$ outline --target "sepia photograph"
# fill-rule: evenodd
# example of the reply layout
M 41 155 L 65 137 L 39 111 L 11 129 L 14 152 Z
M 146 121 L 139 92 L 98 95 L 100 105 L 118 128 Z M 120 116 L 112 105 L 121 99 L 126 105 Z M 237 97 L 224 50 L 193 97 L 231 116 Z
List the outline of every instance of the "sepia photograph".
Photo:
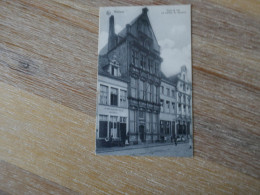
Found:
M 103 155 L 159 156 L 193 157 L 193 133 L 192 110 L 192 84 L 191 43 L 191 15 L 190 5 L 170 6 L 106 7 L 100 8 L 98 58 L 98 73 L 96 119 L 96 154 Z

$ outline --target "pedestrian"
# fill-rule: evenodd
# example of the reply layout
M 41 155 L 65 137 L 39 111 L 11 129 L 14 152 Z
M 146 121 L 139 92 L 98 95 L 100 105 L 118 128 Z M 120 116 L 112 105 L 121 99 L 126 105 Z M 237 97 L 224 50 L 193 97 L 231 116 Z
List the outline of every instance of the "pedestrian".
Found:
M 177 137 L 175 135 L 174 138 L 175 146 L 177 146 Z

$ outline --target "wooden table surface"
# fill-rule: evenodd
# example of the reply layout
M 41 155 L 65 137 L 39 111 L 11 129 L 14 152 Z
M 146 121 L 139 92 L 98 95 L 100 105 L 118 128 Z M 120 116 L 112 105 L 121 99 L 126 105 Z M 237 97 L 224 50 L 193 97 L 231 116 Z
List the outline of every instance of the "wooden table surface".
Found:
M 126 0 L 122 1 L 46 0 L 0 0 L 0 194 L 149 194 L 260 194 L 260 2 L 251 0 L 210 0 L 146 1 Z M 95 115 L 97 68 L 98 6 L 146 5 L 158 5 L 160 4 L 192 4 L 192 35 L 194 130 L 194 158 L 120 157 L 95 155 Z

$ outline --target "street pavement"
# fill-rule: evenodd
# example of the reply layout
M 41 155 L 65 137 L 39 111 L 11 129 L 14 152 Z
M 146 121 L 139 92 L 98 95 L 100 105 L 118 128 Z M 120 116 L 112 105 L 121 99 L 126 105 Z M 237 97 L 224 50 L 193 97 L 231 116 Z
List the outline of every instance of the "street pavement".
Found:
M 166 156 L 185 157 L 192 157 L 193 153 L 193 148 L 190 149 L 189 144 L 187 143 L 179 143 L 176 147 L 174 144 L 170 143 L 158 144 L 160 143 L 157 143 L 153 144 L 142 144 L 129 146 L 121 147 L 115 147 L 98 149 L 97 152 L 98 155 L 121 155 L 142 156 L 161 156 L 168 157 Z

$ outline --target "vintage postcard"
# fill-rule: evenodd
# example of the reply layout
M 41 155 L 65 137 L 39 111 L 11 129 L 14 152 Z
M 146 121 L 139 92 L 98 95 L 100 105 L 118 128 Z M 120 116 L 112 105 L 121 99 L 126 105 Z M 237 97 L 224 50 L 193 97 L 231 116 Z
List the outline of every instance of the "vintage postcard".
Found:
M 96 155 L 123 155 L 146 156 L 162 156 L 193 157 L 192 93 L 191 34 L 191 11 L 190 5 L 184 5 L 174 6 L 169 5 L 163 6 L 117 7 L 106 7 L 100 8 L 99 42 L 98 59 L 97 110 L 96 115 Z

